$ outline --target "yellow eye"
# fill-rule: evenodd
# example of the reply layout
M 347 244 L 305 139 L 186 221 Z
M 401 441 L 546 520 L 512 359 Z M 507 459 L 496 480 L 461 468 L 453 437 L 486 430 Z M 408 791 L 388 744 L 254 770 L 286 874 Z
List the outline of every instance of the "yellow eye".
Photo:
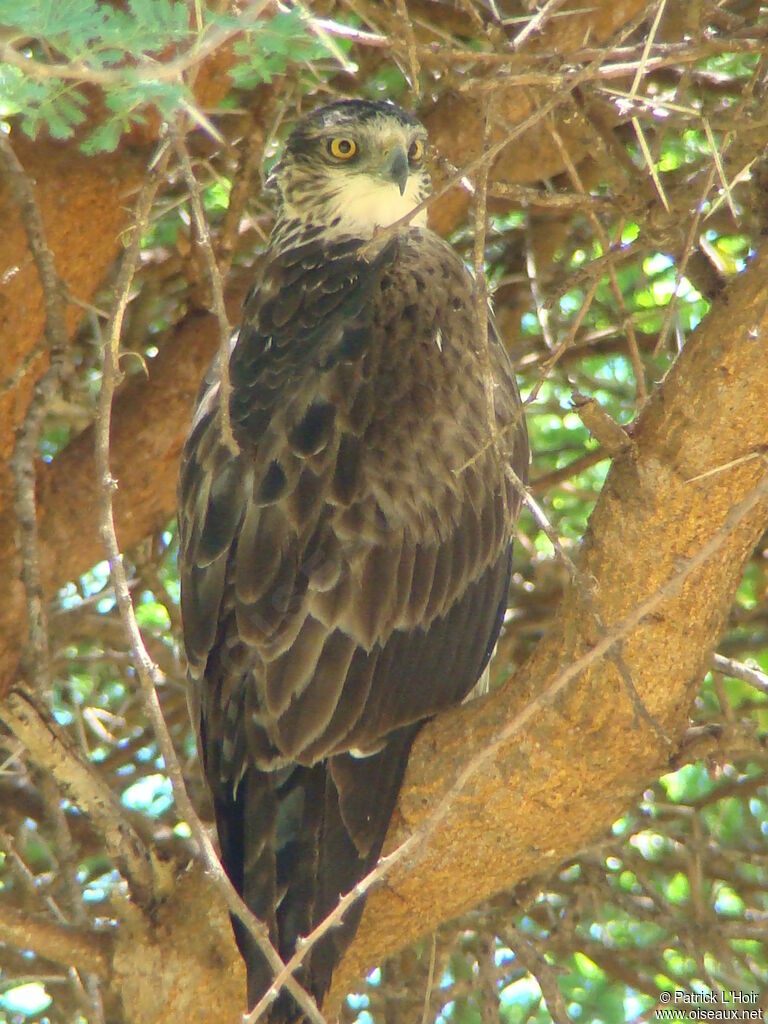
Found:
M 348 160 L 355 156 L 358 148 L 356 143 L 353 139 L 346 137 L 338 137 L 330 140 L 328 144 L 328 152 L 335 158 L 341 160 Z
M 424 143 L 416 138 L 411 144 L 408 151 L 408 158 L 411 165 L 419 164 L 422 160 L 424 155 Z

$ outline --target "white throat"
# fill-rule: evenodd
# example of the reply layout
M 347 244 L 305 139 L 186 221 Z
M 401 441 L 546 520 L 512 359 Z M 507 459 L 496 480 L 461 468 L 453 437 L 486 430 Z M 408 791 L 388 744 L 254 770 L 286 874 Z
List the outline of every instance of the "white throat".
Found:
M 387 227 L 398 221 L 417 207 L 422 199 L 418 178 L 411 176 L 402 195 L 397 184 L 362 174 L 349 177 L 325 202 L 321 219 L 327 226 L 325 235 L 372 237 L 376 229 Z M 410 225 L 426 228 L 426 208 L 411 218 Z M 289 217 L 296 212 L 288 204 L 284 213 Z

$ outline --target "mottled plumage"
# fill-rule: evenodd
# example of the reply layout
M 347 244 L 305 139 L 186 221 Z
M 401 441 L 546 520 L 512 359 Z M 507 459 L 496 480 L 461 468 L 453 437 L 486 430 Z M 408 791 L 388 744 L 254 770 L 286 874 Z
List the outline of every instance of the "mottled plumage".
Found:
M 185 449 L 180 480 L 180 565 L 183 619 L 194 715 L 206 779 L 212 792 L 224 866 L 247 903 L 267 925 L 283 957 L 374 864 L 379 854 L 415 734 L 429 716 L 462 700 L 478 681 L 495 643 L 506 606 L 513 526 L 520 501 L 505 471 L 508 463 L 524 478 L 528 460 L 527 437 L 512 369 L 490 318 L 486 340 L 470 275 L 449 245 L 426 228 L 423 213 L 410 224 L 372 240 L 376 228 L 393 223 L 428 194 L 429 182 L 421 155 L 426 135 L 418 122 L 391 104 L 350 101 L 315 111 L 296 126 L 274 178 L 279 194 L 278 218 L 262 272 L 249 297 L 230 361 L 230 416 L 237 452 L 222 439 L 216 369 L 205 382 Z M 299 979 L 321 1001 L 335 965 L 359 922 L 360 905 L 311 954 Z M 235 928 L 248 968 L 251 1006 L 270 983 L 270 973 L 247 935 Z M 301 1019 L 291 998 L 281 994 L 269 1018 L 276 1023 Z

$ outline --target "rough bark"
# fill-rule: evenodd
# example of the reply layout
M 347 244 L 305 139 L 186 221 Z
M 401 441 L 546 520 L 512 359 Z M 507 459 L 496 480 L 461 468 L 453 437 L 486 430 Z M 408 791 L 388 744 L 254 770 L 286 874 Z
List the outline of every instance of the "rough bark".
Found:
M 113 433 L 113 463 L 119 484 L 116 507 L 122 543 L 128 548 L 168 521 L 174 512 L 178 461 L 200 378 L 218 346 L 218 328 L 212 315 L 188 317 L 152 363 L 150 377 L 137 376 L 127 383 L 116 403 Z M 38 503 L 41 571 L 49 593 L 104 557 L 97 521 L 97 476 L 95 471 L 93 430 L 89 427 L 50 464 L 39 466 Z M 4 695 L 13 680 L 25 616 L 24 598 L 17 559 L 10 488 L 0 494 L 0 575 L 9 582 L 0 612 L 0 695 Z
M 71 295 L 82 303 L 90 302 L 120 250 L 122 234 L 132 215 L 134 193 L 142 185 L 157 126 L 157 121 L 126 136 L 116 153 L 87 158 L 74 142 L 61 143 L 47 138 L 31 141 L 15 130 L 13 148 L 35 187 L 35 197 L 58 276 Z M 0 612 L 0 696 L 6 692 L 15 672 L 24 625 L 23 597 L 15 555 L 15 527 L 11 475 L 8 461 L 13 448 L 16 429 L 24 418 L 33 387 L 48 366 L 49 354 L 41 339 L 45 314 L 41 285 L 27 245 L 26 234 L 6 183 L 0 182 L 0 334 L 0 571 L 4 580 L 12 581 Z M 96 530 L 86 552 L 71 542 L 92 504 L 73 507 L 63 521 L 66 538 L 59 538 L 59 551 L 53 551 L 46 582 L 52 587 L 83 571 L 102 556 Z M 152 396 L 163 379 L 160 375 L 131 398 L 146 397 L 158 420 L 173 415 L 178 452 L 187 410 L 198 385 L 190 383 L 211 357 L 207 354 L 177 374 L 178 385 L 167 372 L 164 379 L 166 401 L 152 403 Z M 133 481 L 147 483 L 147 492 L 153 493 L 153 482 L 159 483 L 161 514 L 151 500 L 148 506 L 155 516 L 145 533 L 172 515 L 174 487 L 161 485 L 170 463 L 157 458 L 158 478 L 154 481 L 134 460 L 137 424 L 148 428 L 144 437 L 158 439 L 162 426 L 135 416 L 133 433 L 124 435 L 125 457 L 137 471 Z M 215 105 L 230 87 L 225 72 L 232 55 L 222 51 L 205 64 L 194 85 L 200 105 Z M 92 465 L 92 455 L 84 456 L 84 437 L 75 442 L 55 470 L 50 488 L 51 509 L 61 509 L 67 495 L 57 494 L 57 480 L 66 480 L 74 466 Z M 81 306 L 69 304 L 66 315 L 68 329 L 73 333 L 83 314 Z M 70 553 L 76 556 L 69 561 L 70 574 L 62 576 L 56 567 Z M 157 443 L 144 446 L 148 466 L 157 456 Z M 139 489 L 131 505 L 142 497 Z
M 128 224 L 133 206 L 133 195 L 142 184 L 157 125 L 157 121 L 126 136 L 116 152 L 87 158 L 74 141 L 62 143 L 45 137 L 32 142 L 18 130 L 12 136 L 15 152 L 35 185 L 36 199 L 59 277 L 77 300 L 88 303 L 120 250 L 122 232 Z M 40 283 L 27 246 L 26 235 L 8 187 L 0 181 L 0 223 L 4 224 L 0 244 L 0 337 L 3 341 L 0 375 L 0 466 L 4 466 L 13 444 L 13 429 L 23 416 L 32 386 L 47 364 L 47 352 L 35 352 L 45 321 Z M 215 105 L 230 88 L 225 72 L 232 55 L 222 51 L 205 63 L 195 83 L 196 98 L 202 106 Z M 73 331 L 82 316 L 82 308 L 73 305 L 68 308 L 68 327 Z M 0 474 L 0 490 L 6 487 L 6 478 Z
M 245 972 L 234 942 L 229 920 L 209 882 L 196 867 L 180 874 L 170 898 L 156 908 L 151 920 L 139 914 L 133 906 L 127 906 L 116 939 L 112 984 L 120 994 L 127 1021 L 131 1024 L 238 1024 L 244 1011 Z

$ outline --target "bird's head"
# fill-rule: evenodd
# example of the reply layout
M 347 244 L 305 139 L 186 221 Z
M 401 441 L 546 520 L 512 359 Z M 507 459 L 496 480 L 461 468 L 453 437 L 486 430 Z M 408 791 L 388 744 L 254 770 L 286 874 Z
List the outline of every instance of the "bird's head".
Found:
M 389 226 L 413 210 L 430 193 L 431 185 L 425 159 L 427 136 L 424 127 L 414 118 L 395 104 L 379 101 L 345 100 L 317 109 L 298 122 L 288 138 L 283 155 L 270 179 L 280 194 L 280 221 L 316 225 L 330 235 L 370 238 L 377 228 Z M 426 222 L 426 211 L 420 211 L 411 222 L 423 226 Z

